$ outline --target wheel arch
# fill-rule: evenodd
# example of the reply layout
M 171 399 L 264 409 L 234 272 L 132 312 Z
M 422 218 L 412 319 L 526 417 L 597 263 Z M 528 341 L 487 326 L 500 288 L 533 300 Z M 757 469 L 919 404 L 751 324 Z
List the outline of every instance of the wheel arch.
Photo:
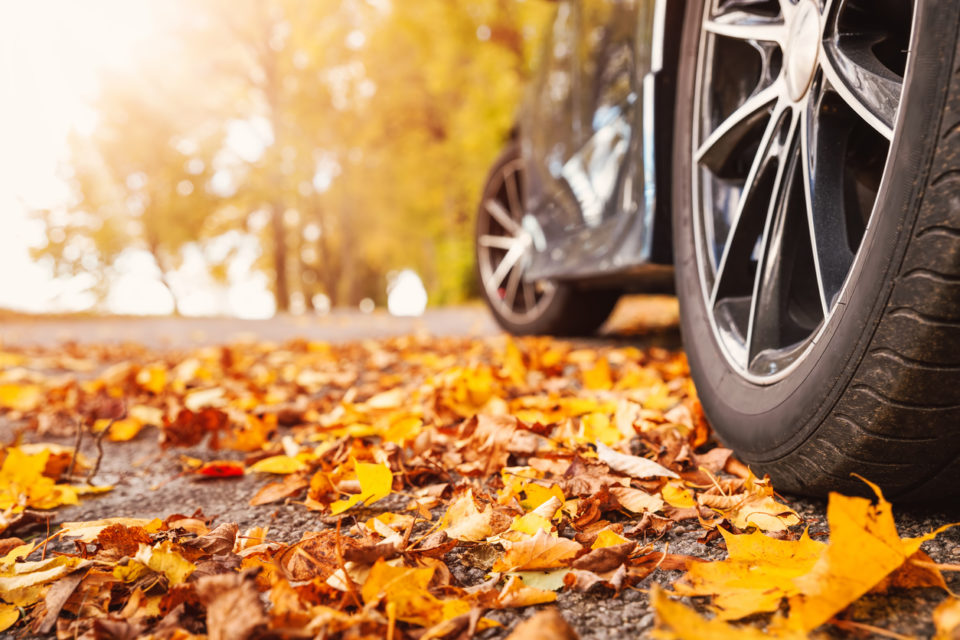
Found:
M 644 83 L 645 93 L 649 91 L 650 97 L 644 99 L 644 172 L 654 176 L 655 201 L 650 261 L 657 264 L 672 265 L 674 261 L 672 235 L 672 167 L 676 105 L 679 98 L 677 94 L 680 47 L 684 15 L 687 4 L 687 0 L 654 0 L 654 26 L 651 47 L 651 71 Z

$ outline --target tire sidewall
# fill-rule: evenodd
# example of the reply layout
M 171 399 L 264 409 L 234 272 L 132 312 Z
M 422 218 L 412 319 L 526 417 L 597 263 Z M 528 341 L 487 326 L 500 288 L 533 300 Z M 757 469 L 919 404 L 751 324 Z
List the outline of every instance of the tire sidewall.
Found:
M 917 3 L 914 34 L 895 139 L 890 150 L 890 161 L 861 251 L 828 325 L 798 366 L 779 382 L 762 386 L 745 380 L 730 366 L 713 334 L 701 290 L 695 251 L 692 207 L 690 153 L 694 106 L 693 91 L 703 0 L 689 0 L 684 21 L 679 77 L 673 171 L 674 243 L 677 271 L 677 291 L 681 307 L 681 328 L 694 380 L 704 408 L 722 439 L 749 462 L 772 462 L 790 453 L 812 435 L 846 389 L 869 344 L 885 306 L 915 222 L 935 146 L 937 132 L 949 74 L 955 40 L 958 9 L 957 4 L 940 0 L 921 1 Z

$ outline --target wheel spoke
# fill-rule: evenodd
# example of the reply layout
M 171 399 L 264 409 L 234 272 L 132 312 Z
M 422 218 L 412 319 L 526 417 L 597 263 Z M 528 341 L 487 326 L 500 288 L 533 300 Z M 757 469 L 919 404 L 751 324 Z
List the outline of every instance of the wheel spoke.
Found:
M 830 126 L 830 121 L 814 117 L 821 109 L 822 92 L 816 91 L 810 98 L 801 115 L 800 133 L 801 143 L 801 164 L 804 189 L 804 199 L 816 277 L 823 314 L 827 315 L 834 299 L 842 286 L 854 258 L 848 242 L 843 199 L 843 171 L 839 161 L 845 156 L 848 138 L 840 126 Z
M 495 290 L 499 288 L 510 271 L 518 262 L 522 256 L 524 251 L 523 243 L 517 242 L 506 254 L 491 275 L 489 282 L 489 290 Z
M 519 192 L 519 187 L 517 183 L 517 171 L 513 171 L 508 175 L 504 176 L 504 181 L 507 193 L 510 210 L 511 218 L 516 221 L 520 221 L 523 217 L 524 211 Z
M 478 244 L 483 247 L 498 249 L 508 251 L 517 243 L 517 239 L 509 236 L 483 234 L 478 239 Z
M 779 18 L 773 19 L 745 11 L 739 10 L 730 10 L 705 21 L 704 26 L 705 30 L 713 34 L 741 40 L 754 41 L 769 41 L 783 43 L 785 39 L 785 28 L 783 20 Z
M 745 211 L 749 206 L 754 205 L 761 176 L 770 163 L 777 159 L 780 150 L 775 138 L 781 124 L 784 109 L 775 108 L 764 130 L 757 153 L 753 160 L 743 186 L 724 246 L 723 252 L 717 269 L 710 300 L 711 306 L 715 306 L 726 276 L 732 252 L 744 253 L 748 256 L 753 247 L 753 242 L 748 237 L 750 232 L 745 232 Z M 738 258 L 745 258 L 742 254 Z
M 511 270 L 507 280 L 504 297 L 504 302 L 508 309 L 514 309 L 514 307 L 519 287 L 522 281 L 522 268 L 515 268 Z
M 535 284 L 524 280 L 521 285 L 524 301 L 526 311 L 530 311 L 535 307 L 536 301 L 536 297 Z
M 791 112 L 784 143 L 778 156 L 778 163 L 765 222 L 756 276 L 754 280 L 746 342 L 747 346 L 745 367 L 749 368 L 753 357 L 765 349 L 775 348 L 779 345 L 784 318 L 789 275 L 794 245 L 785 243 L 785 231 L 788 225 L 788 211 L 791 200 L 790 196 L 796 164 L 798 117 Z
M 696 161 L 714 171 L 719 171 L 743 141 L 768 114 L 768 107 L 779 98 L 782 88 L 780 82 L 775 82 L 751 96 L 716 128 L 696 150 Z
M 855 113 L 886 138 L 891 140 L 902 89 L 902 79 L 884 66 L 873 52 L 872 48 L 878 40 L 875 35 L 838 35 L 825 41 L 821 63 L 824 75 L 833 89 Z
M 514 220 L 500 202 L 491 198 L 485 201 L 484 206 L 487 212 L 509 233 L 516 235 L 521 230 L 518 222 Z

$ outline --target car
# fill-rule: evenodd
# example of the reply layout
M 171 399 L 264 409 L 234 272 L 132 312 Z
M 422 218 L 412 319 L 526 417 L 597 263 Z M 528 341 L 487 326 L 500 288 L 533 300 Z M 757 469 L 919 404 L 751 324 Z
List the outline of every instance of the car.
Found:
M 717 435 L 759 474 L 769 473 L 780 490 L 817 495 L 833 490 L 864 492 L 863 476 L 897 499 L 938 497 L 960 488 L 960 2 L 937 0 L 559 0 L 547 32 L 541 60 L 513 136 L 488 176 L 476 220 L 476 265 L 483 295 L 499 325 L 513 334 L 578 335 L 597 330 L 624 291 L 674 291 L 679 299 L 682 335 L 698 396 Z

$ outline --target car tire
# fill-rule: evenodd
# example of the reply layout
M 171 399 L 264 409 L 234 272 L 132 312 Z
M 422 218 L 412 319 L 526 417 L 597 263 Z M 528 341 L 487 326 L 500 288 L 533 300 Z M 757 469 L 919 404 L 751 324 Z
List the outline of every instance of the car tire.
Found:
M 716 44 L 723 29 L 710 1 L 689 1 L 682 34 L 673 168 L 674 246 L 683 338 L 699 397 L 716 432 L 756 474 L 770 474 L 779 490 L 819 496 L 833 490 L 860 494 L 869 491 L 854 473 L 879 484 L 888 497 L 903 499 L 934 498 L 960 490 L 960 182 L 960 4 L 942 0 L 918 0 L 913 7 L 913 24 L 897 113 L 876 200 L 841 290 L 823 310 L 823 319 L 781 371 L 764 378 L 751 369 L 768 350 L 751 359 L 752 346 L 746 337 L 742 367 L 732 355 L 739 334 L 720 328 L 733 313 L 721 310 L 724 261 L 708 257 L 702 230 L 713 222 L 697 212 L 706 209 L 699 183 L 717 178 L 700 164 L 710 151 L 695 131 L 706 116 L 697 96 L 707 95 L 702 78 L 708 73 L 706 50 L 735 45 Z M 767 225 L 745 264 L 761 249 L 756 270 L 766 269 Z M 757 274 L 749 314 L 760 308 L 767 275 Z M 818 195 L 807 196 L 807 230 L 814 226 L 813 205 Z M 811 232 L 811 262 L 821 261 Z M 788 237 L 783 243 L 808 242 L 801 234 Z M 795 63 L 783 53 L 781 71 Z M 811 89 L 827 71 L 815 71 Z M 856 1 L 838 2 L 833 6 L 856 7 Z M 749 326 L 769 321 L 755 318 Z M 799 0 L 792 8 L 814 0 Z M 777 226 L 770 222 L 770 239 Z
M 619 291 L 602 289 L 581 289 L 571 282 L 546 281 L 528 282 L 522 276 L 527 260 L 522 256 L 514 266 L 498 277 L 497 270 L 518 237 L 529 238 L 522 229 L 523 205 L 523 167 L 518 144 L 512 143 L 505 148 L 492 167 L 486 182 L 478 212 L 475 229 L 476 272 L 482 295 L 499 326 L 513 335 L 584 336 L 594 334 L 607 318 L 621 295 Z M 495 247 L 485 246 L 497 242 Z

